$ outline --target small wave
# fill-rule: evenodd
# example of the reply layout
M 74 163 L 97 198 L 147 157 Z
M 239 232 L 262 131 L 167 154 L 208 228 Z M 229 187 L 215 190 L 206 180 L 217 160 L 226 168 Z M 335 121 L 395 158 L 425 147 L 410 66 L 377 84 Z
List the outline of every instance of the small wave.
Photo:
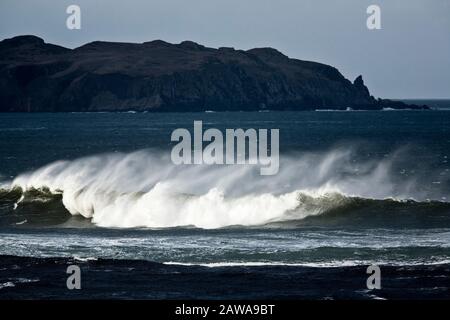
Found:
M 39 279 L 18 278 L 17 278 L 13 278 L 15 279 L 9 279 L 11 280 L 3 283 L 0 283 L 0 290 L 6 288 L 11 288 L 16 287 L 17 284 L 23 284 L 30 283 L 34 283 L 39 281 Z
M 366 264 L 365 262 L 351 261 L 337 261 L 333 262 L 313 263 L 302 263 L 280 262 L 260 262 L 256 261 L 254 262 L 220 262 L 200 263 L 178 262 L 165 262 L 162 264 L 169 265 L 192 266 L 199 266 L 211 268 L 237 267 L 275 267 L 279 266 L 286 267 L 315 267 L 317 268 L 330 267 L 358 266 Z
M 402 109 L 394 108 L 386 107 L 381 110 L 383 111 L 418 111 L 417 109 L 405 108 L 400 108 Z
M 337 261 L 317 262 L 294 263 L 286 262 L 261 262 L 257 261 L 251 262 L 218 262 L 200 263 L 178 262 L 165 262 L 162 264 L 169 265 L 192 266 L 199 266 L 211 268 L 238 267 L 275 267 L 279 266 L 286 267 L 300 267 L 323 268 L 334 268 L 347 267 L 366 266 L 374 264 L 380 266 L 386 265 L 393 266 L 409 267 L 416 266 L 429 266 L 446 265 L 450 264 L 450 260 L 444 260 L 424 263 L 423 261 L 385 261 L 351 260 L 341 260 Z
M 0 283 L 0 290 L 6 288 L 16 287 L 15 286 L 15 284 L 13 282 L 9 281 L 8 282 L 2 283 Z
M 374 111 L 378 111 L 376 110 L 372 110 L 356 109 L 356 110 L 349 107 L 348 107 L 344 109 L 315 109 L 316 112 L 357 112 Z
M 73 256 L 73 259 L 78 261 L 85 262 L 92 261 L 96 261 L 99 259 L 96 257 L 86 257 L 76 256 L 77 255 Z

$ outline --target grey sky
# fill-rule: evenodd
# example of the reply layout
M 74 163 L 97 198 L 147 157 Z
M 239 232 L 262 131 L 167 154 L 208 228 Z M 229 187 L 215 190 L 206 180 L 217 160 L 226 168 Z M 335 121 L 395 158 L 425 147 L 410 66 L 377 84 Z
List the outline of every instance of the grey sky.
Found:
M 158 39 L 176 43 L 186 40 L 192 40 L 211 47 L 230 46 L 241 49 L 266 46 L 275 47 L 290 57 L 321 62 L 335 66 L 351 80 L 361 73 L 373 95 L 388 98 L 450 98 L 450 0 L 145 0 L 32 0 L 0 0 L 0 39 L 23 34 L 34 34 L 50 42 L 73 48 L 87 42 L 98 40 L 140 42 Z M 366 9 L 371 3 L 380 5 L 382 12 L 382 30 L 369 31 L 366 27 Z M 66 7 L 71 4 L 80 5 L 82 12 L 82 30 L 67 30 L 65 23 L 67 16 Z

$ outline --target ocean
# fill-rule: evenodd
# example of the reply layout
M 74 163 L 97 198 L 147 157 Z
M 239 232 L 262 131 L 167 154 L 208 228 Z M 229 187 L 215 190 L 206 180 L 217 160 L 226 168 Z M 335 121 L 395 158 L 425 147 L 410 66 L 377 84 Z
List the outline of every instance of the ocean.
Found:
M 179 113 L 0 113 L 0 299 L 305 299 L 449 299 L 450 292 L 450 112 L 444 108 L 428 111 L 237 112 Z M 205 128 L 280 129 L 280 169 L 275 176 L 261 176 L 255 165 L 173 165 L 170 159 L 171 132 L 177 128 L 192 129 L 195 120 L 202 120 Z M 78 265 L 81 271 L 81 290 L 67 290 L 68 265 Z M 381 289 L 369 289 L 367 267 L 375 264 L 381 268 Z

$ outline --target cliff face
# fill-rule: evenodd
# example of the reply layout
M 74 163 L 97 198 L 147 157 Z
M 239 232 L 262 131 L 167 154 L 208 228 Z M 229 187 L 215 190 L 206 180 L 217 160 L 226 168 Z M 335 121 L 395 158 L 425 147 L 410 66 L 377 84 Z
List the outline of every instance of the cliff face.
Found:
M 420 108 L 386 100 L 374 100 L 360 76 L 352 83 L 346 79 L 333 67 L 318 63 L 291 59 L 273 48 L 259 48 L 246 51 L 229 48 L 211 49 L 187 40 L 177 45 L 158 40 L 141 44 L 93 42 L 72 50 L 46 43 L 42 39 L 32 36 L 21 36 L 0 41 L 0 111 L 22 111 L 26 112 L 47 111 L 117 111 L 136 110 L 159 111 L 258 110 L 264 109 L 277 110 L 354 109 L 379 109 L 384 107 L 403 108 Z

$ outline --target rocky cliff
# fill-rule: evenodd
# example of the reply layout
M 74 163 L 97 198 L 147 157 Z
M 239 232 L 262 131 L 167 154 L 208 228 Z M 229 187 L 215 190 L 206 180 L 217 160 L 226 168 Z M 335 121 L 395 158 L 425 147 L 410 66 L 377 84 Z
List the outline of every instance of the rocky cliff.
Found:
M 36 36 L 21 36 L 0 41 L 0 111 L 6 112 L 73 111 L 124 111 L 128 110 L 149 111 L 259 110 L 264 109 L 277 110 L 355 109 L 408 108 L 427 108 L 419 106 L 372 98 L 360 75 L 352 84 L 334 67 L 319 63 L 292 59 L 272 48 L 258 48 L 245 51 L 226 48 L 213 49 L 189 41 L 173 44 L 158 40 L 139 44 L 132 43 L 92 42 L 75 49 L 69 49 L 46 43 Z

